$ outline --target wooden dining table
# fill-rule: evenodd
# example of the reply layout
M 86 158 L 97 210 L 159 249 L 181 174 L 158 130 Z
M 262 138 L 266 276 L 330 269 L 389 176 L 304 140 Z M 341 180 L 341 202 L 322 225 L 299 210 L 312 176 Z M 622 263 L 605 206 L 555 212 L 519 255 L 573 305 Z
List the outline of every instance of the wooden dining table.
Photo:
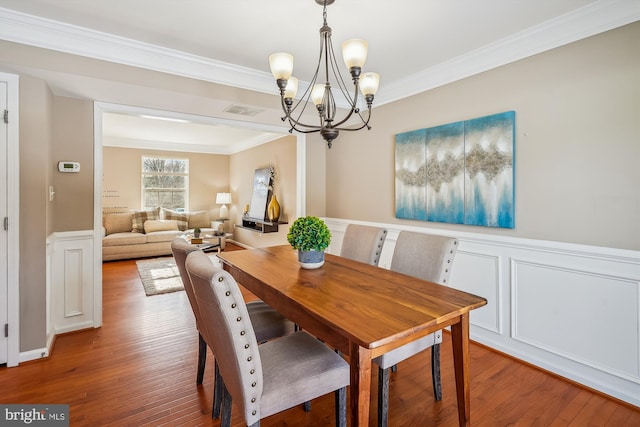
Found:
M 325 262 L 322 267 L 312 270 L 302 269 L 297 262 L 297 252 L 287 245 L 239 251 L 225 252 L 218 255 L 225 269 L 243 286 L 302 328 L 343 353 L 350 363 L 350 426 L 369 426 L 369 415 L 372 359 L 382 354 L 448 326 L 451 330 L 459 422 L 460 426 L 470 426 L 469 321 L 469 312 L 486 304 L 486 299 L 455 289 L 331 254 L 325 254 Z

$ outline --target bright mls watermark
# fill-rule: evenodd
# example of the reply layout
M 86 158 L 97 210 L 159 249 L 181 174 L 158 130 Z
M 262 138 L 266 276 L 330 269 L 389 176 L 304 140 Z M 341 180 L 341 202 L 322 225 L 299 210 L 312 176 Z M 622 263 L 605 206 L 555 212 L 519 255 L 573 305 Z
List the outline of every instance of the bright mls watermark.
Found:
M 0 426 L 23 426 L 54 427 L 69 427 L 69 405 L 61 404 L 0 404 Z

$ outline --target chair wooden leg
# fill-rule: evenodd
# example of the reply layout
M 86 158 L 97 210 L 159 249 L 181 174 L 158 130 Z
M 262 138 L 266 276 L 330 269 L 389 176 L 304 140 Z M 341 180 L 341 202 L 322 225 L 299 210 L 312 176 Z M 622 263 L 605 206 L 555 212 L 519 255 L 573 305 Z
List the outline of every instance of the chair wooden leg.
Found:
M 378 427 L 387 427 L 388 423 L 388 414 L 389 392 L 389 374 L 390 368 L 385 369 L 379 368 L 378 371 Z
M 347 425 L 346 416 L 347 418 L 347 411 L 346 390 L 346 386 L 335 391 L 335 400 L 336 422 L 336 427 L 346 427 Z
M 442 400 L 442 386 L 441 382 L 440 361 L 440 344 L 435 344 L 432 348 L 431 356 L 432 376 L 433 387 L 435 400 L 438 401 Z
M 197 379 L 197 384 L 200 385 L 203 383 L 203 379 L 205 370 L 206 360 L 207 349 L 207 345 L 203 338 L 201 334 L 199 334 L 199 345 L 198 356 Z
M 224 382 L 220 374 L 219 367 L 216 360 L 214 363 L 214 385 L 213 400 L 212 419 L 216 419 L 220 417 L 222 403 L 226 387 L 224 386 Z
M 221 418 L 221 422 L 220 427 L 231 427 L 232 405 L 232 398 L 227 389 L 223 383 L 222 388 L 222 399 L 221 406 L 222 404 Z

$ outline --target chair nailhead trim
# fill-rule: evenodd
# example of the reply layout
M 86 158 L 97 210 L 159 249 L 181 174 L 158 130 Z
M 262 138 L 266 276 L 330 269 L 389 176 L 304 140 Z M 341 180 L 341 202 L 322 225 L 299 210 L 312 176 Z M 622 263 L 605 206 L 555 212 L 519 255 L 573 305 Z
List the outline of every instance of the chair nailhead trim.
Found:
M 252 415 L 256 415 L 256 411 L 254 409 L 252 412 Z
M 239 333 L 241 334 L 239 335 L 244 336 L 246 332 L 244 330 Z
M 225 294 L 226 296 L 230 296 L 230 291 L 226 291 Z
M 250 355 L 247 359 L 248 362 L 252 361 L 252 357 Z
M 243 319 L 240 317 L 241 316 L 237 317 L 236 321 L 237 319 L 237 322 L 239 322 Z
M 224 278 L 223 277 L 219 277 L 218 280 L 219 282 L 223 282 Z
M 234 303 L 231 305 L 231 308 L 235 309 L 237 305 L 238 304 Z
M 250 372 L 250 374 L 254 374 L 255 373 L 255 369 L 251 369 Z
M 247 349 L 250 347 L 249 344 L 245 344 L 244 348 Z
M 256 398 L 255 397 L 251 399 L 251 402 L 254 403 L 256 402 Z
M 256 382 L 252 382 L 251 386 L 254 387 L 256 387 L 257 383 Z

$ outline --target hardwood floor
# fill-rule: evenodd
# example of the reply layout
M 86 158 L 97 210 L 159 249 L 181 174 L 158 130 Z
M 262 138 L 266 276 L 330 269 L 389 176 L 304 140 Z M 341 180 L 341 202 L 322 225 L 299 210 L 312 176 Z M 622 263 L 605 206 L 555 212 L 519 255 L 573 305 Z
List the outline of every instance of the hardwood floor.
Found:
M 22 364 L 14 368 L 0 368 L 0 403 L 61 403 L 70 405 L 70 426 L 219 426 L 219 421 L 210 419 L 213 373 L 210 353 L 204 385 L 196 386 L 197 336 L 192 313 L 184 292 L 146 297 L 139 279 L 134 260 L 110 262 L 103 264 L 103 327 L 59 336 L 50 358 Z M 471 348 L 471 418 L 473 426 L 572 426 L 640 426 L 640 409 L 593 392 L 472 343 Z M 389 426 L 457 426 L 457 416 L 450 336 L 445 334 L 442 352 L 443 401 L 434 402 L 431 384 L 428 352 L 414 357 L 399 365 L 398 372 L 391 375 Z M 311 412 L 305 413 L 300 406 L 262 421 L 262 426 L 325 426 L 334 424 L 333 395 L 313 401 Z M 372 379 L 371 426 L 375 426 L 377 375 Z M 242 426 L 242 419 L 234 407 L 233 426 Z

